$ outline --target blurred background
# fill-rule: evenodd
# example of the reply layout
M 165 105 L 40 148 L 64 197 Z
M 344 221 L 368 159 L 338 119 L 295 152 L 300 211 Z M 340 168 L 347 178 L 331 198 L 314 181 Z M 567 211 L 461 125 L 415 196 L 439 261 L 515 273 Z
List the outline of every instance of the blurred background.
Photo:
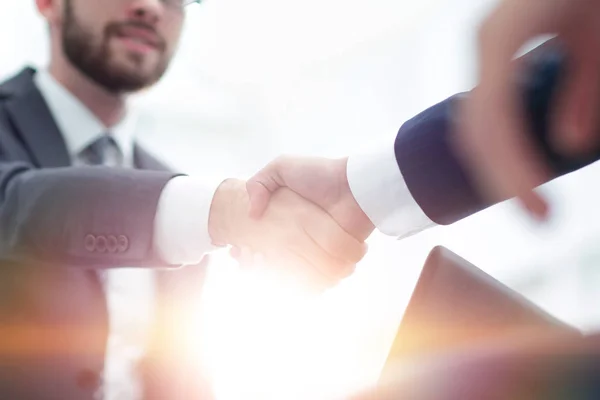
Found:
M 231 176 L 246 177 L 281 153 L 336 157 L 363 152 L 379 146 L 390 146 L 400 125 L 415 114 L 454 93 L 470 89 L 474 82 L 474 36 L 477 25 L 495 0 L 423 0 L 408 2 L 393 0 L 252 0 L 210 0 L 189 7 L 181 49 L 165 79 L 156 87 L 135 99 L 144 126 L 140 140 L 181 171 L 210 178 Z M 600 191 L 589 184 L 600 175 L 599 164 L 551 183 L 543 188 L 554 201 L 552 222 L 541 225 L 530 220 L 511 201 L 449 227 L 439 227 L 402 241 L 375 234 L 370 241 L 370 252 L 353 276 L 322 296 L 305 298 L 292 295 L 246 271 L 240 271 L 226 254 L 219 254 L 211 266 L 198 324 L 199 356 L 204 358 L 219 399 L 331 399 L 376 380 L 427 253 L 436 245 L 446 246 L 558 317 L 585 330 L 600 326 L 600 245 L 600 214 L 595 208 L 600 202 Z M 6 2 L 0 15 L 0 78 L 8 77 L 26 63 L 44 67 L 49 53 L 43 23 L 35 12 L 33 0 Z

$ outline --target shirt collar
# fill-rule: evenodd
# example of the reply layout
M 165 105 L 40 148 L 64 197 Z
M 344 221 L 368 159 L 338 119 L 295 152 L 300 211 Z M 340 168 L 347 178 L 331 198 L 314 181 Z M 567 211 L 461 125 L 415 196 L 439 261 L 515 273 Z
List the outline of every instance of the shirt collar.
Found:
M 41 70 L 34 75 L 35 83 L 45 100 L 63 136 L 69 153 L 72 158 L 76 157 L 90 144 L 96 140 L 99 136 L 110 132 L 123 154 L 126 163 L 130 164 L 133 157 L 133 149 L 134 135 L 137 123 L 137 118 L 132 112 L 127 112 L 125 117 L 118 123 L 111 127 L 107 127 L 94 116 L 92 112 L 71 93 L 52 77 L 48 71 Z

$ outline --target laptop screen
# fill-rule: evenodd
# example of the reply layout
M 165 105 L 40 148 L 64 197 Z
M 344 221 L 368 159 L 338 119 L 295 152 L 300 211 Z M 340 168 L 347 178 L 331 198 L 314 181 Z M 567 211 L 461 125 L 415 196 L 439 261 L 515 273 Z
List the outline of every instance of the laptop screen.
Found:
M 413 360 L 449 351 L 481 341 L 497 339 L 503 336 L 525 330 L 529 331 L 542 329 L 546 332 L 550 329 L 576 334 L 580 334 L 577 330 L 555 318 L 516 292 L 444 247 L 436 247 L 429 254 L 396 335 L 380 378 L 380 382 L 393 378 L 399 366 Z

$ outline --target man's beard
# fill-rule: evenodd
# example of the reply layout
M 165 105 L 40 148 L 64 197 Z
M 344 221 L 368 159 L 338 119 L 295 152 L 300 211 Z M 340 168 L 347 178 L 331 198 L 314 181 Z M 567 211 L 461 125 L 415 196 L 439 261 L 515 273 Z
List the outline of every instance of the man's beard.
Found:
M 118 94 L 138 91 L 155 83 L 162 77 L 168 67 L 169 59 L 165 52 L 164 44 L 159 48 L 160 57 L 154 69 L 147 73 L 141 71 L 143 60 L 142 55 L 129 54 L 129 59 L 141 68 L 132 68 L 121 67 L 110 62 L 112 57 L 109 47 L 109 39 L 118 32 L 120 24 L 108 24 L 104 30 L 101 40 L 97 41 L 93 34 L 87 30 L 77 21 L 72 8 L 71 0 L 65 0 L 64 18 L 62 30 L 62 44 L 66 57 L 79 71 L 109 92 Z

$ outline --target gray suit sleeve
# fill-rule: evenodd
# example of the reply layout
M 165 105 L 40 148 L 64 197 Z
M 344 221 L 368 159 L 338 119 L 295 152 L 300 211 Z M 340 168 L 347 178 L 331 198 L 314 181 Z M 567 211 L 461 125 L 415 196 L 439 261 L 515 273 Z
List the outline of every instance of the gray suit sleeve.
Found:
M 169 267 L 155 253 L 153 247 L 153 225 L 159 197 L 164 186 L 176 174 L 172 173 L 98 167 L 74 167 L 37 169 L 26 163 L 6 161 L 0 154 L 0 260 L 12 263 L 26 263 L 49 267 L 103 268 L 122 267 Z

